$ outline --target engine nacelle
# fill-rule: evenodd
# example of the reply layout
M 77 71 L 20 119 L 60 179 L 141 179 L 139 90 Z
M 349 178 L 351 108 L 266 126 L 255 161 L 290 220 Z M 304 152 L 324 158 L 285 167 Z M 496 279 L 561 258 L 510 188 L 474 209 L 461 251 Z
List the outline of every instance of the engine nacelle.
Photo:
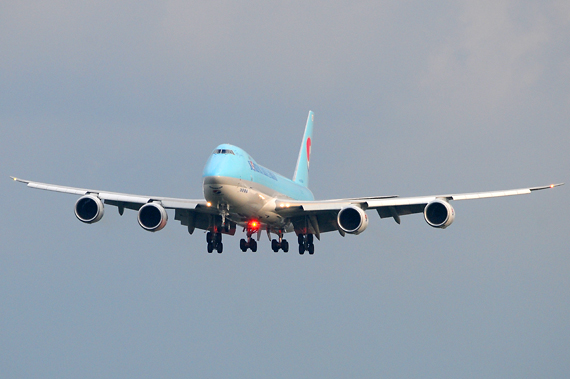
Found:
M 138 221 L 141 227 L 146 230 L 151 232 L 155 232 L 163 229 L 166 225 L 168 220 L 168 216 L 166 211 L 159 203 L 155 203 L 151 202 L 144 205 L 139 209 L 138 214 Z
M 81 197 L 77 201 L 74 208 L 75 214 L 78 219 L 83 222 L 89 224 L 94 223 L 98 221 L 103 217 L 104 211 L 104 206 L 102 200 L 98 197 L 94 195 L 89 194 Z
M 368 224 L 368 219 L 367 215 L 364 210 L 359 207 L 351 205 L 344 208 L 339 211 L 337 218 L 337 222 L 341 230 L 346 233 L 353 234 L 357 235 L 361 233 L 367 228 Z
M 428 203 L 424 209 L 424 217 L 427 223 L 431 226 L 435 228 L 440 228 L 444 229 L 450 225 L 451 225 L 455 218 L 455 212 L 452 206 L 446 201 L 438 199 Z

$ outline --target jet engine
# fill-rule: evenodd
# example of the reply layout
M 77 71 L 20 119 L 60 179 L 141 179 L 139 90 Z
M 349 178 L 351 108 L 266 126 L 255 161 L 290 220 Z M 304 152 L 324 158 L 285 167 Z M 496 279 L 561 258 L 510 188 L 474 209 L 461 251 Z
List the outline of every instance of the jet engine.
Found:
M 76 217 L 81 221 L 89 224 L 94 223 L 98 221 L 103 217 L 104 211 L 104 206 L 102 200 L 98 197 L 94 195 L 89 194 L 81 197 L 77 201 L 74 208 Z
M 424 217 L 427 223 L 431 226 L 435 228 L 440 228 L 444 229 L 450 225 L 451 225 L 455 218 L 455 213 L 453 208 L 448 202 L 443 200 L 437 199 L 427 204 L 424 210 Z
M 337 222 L 341 230 L 346 233 L 358 235 L 366 229 L 368 225 L 368 219 L 367 215 L 364 210 L 359 207 L 351 205 L 344 208 L 339 211 L 337 218 Z
M 144 205 L 139 209 L 138 214 L 138 221 L 141 227 L 146 230 L 152 232 L 158 231 L 163 229 L 166 225 L 168 218 L 166 210 L 158 203 L 151 202 Z

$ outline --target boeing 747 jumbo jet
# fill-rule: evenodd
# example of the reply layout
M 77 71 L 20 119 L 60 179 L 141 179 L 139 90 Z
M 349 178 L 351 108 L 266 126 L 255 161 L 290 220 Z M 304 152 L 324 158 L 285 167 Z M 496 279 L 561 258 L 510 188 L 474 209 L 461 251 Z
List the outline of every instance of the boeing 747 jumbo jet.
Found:
M 444 229 L 454 222 L 455 212 L 449 201 L 529 194 L 535 191 L 559 186 L 564 183 L 539 187 L 489 192 L 412 197 L 382 196 L 315 201 L 312 193 L 309 189 L 309 165 L 311 156 L 314 115 L 311 110 L 308 117 L 295 171 L 292 180 L 284 177 L 260 165 L 246 152 L 240 148 L 229 144 L 219 145 L 212 153 L 203 169 L 203 187 L 204 199 L 183 199 L 158 196 L 144 196 L 40 183 L 11 177 L 16 181 L 26 183 L 28 187 L 73 194 L 82 196 L 75 202 L 75 215 L 81 221 L 89 224 L 98 222 L 104 215 L 104 204 L 116 206 L 120 215 L 124 213 L 125 208 L 138 211 L 138 224 L 146 231 L 155 232 L 165 228 L 168 218 L 167 209 L 174 209 L 175 219 L 185 226 L 191 235 L 197 228 L 206 231 L 207 251 L 223 253 L 222 234 L 234 235 L 239 226 L 246 234 L 246 238 L 240 240 L 240 250 L 255 252 L 262 232 L 266 232 L 274 252 L 289 250 L 289 243 L 283 236 L 291 231 L 296 234 L 300 254 L 314 254 L 314 237 L 320 240 L 321 233 L 337 231 L 343 236 L 350 234 L 358 235 L 366 229 L 369 221 L 366 210 L 375 210 L 381 218 L 392 218 L 400 225 L 400 216 L 422 212 L 425 220 L 431 227 Z M 276 235 L 275 239 L 271 240 L 271 234 Z

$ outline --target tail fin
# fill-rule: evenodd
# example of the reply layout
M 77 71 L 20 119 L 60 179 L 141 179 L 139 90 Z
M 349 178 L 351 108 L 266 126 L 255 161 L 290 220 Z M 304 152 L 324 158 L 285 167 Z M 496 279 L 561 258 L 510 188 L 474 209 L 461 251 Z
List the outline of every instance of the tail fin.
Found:
M 293 178 L 293 181 L 308 188 L 309 182 L 309 170 L 313 133 L 313 128 L 314 114 L 311 110 L 309 113 L 303 138 L 301 148 L 299 154 L 297 163 Z

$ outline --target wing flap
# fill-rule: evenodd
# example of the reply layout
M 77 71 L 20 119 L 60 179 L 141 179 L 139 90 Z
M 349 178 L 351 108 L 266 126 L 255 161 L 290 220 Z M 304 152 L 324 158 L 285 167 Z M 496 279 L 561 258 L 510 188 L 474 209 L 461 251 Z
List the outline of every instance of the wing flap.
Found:
M 304 234 L 308 233 L 315 234 L 319 240 L 321 232 L 322 233 L 339 230 L 336 219 L 338 211 L 332 211 L 328 211 L 308 212 L 302 215 L 299 215 L 291 218 L 291 221 L 297 234 Z
M 390 206 L 375 208 L 381 218 L 388 218 L 393 217 L 399 224 L 399 217 L 396 216 L 402 216 L 411 214 L 422 213 L 424 210 L 426 204 L 422 203 L 420 204 L 406 205 L 394 206 Z
M 126 202 L 111 200 L 105 200 L 104 203 L 109 205 L 116 206 L 119 208 L 121 215 L 121 209 L 125 209 L 124 208 L 133 210 L 138 211 L 143 204 L 139 203 Z

